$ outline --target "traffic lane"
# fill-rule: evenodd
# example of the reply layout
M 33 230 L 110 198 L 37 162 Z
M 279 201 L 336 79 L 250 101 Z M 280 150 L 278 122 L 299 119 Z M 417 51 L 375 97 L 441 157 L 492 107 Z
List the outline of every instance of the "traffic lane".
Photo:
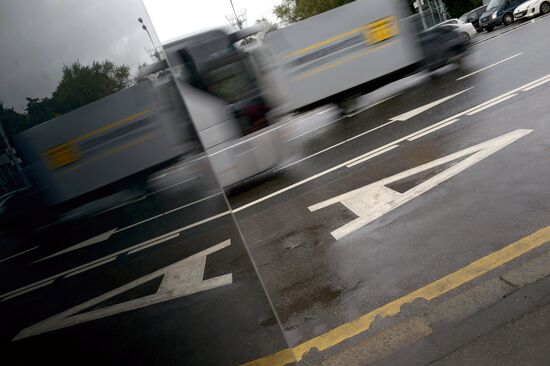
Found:
M 425 140 L 419 140 L 351 169 L 343 169 L 321 178 L 311 185 L 303 186 L 271 200 L 269 206 L 248 216 L 246 211 L 237 214 L 238 222 L 286 332 L 291 344 L 296 344 L 342 324 L 449 273 L 546 225 L 550 219 L 550 207 L 546 198 L 550 195 L 548 160 L 549 132 L 545 118 L 550 112 L 547 102 L 550 89 L 540 87 L 535 93 L 512 99 L 511 104 L 477 114 L 466 123 L 453 125 L 447 130 L 439 130 Z M 520 128 L 535 130 L 438 186 L 340 240 L 336 240 L 329 234 L 357 217 L 345 207 L 338 204 L 313 212 L 307 209 L 312 205 L 335 196 Z
M 134 189 L 129 189 L 113 196 L 95 201 L 64 214 L 65 218 L 35 230 L 23 230 L 16 235 L 9 233 L 0 233 L 0 261 L 37 246 L 37 244 L 42 243 L 42 249 L 49 248 L 56 250 L 61 247 L 82 241 L 110 230 L 114 227 L 123 228 L 155 217 L 166 213 L 182 209 L 194 204 L 222 194 L 215 177 L 208 165 L 208 159 L 204 158 L 184 165 L 179 164 L 173 165 L 180 170 L 169 176 L 154 176 L 151 180 L 149 192 L 145 194 Z M 104 211 L 98 211 L 97 207 L 104 207 Z M 65 219 L 70 215 L 72 219 Z
M 127 249 L 148 241 L 152 241 L 171 232 L 175 235 L 186 237 L 188 230 L 192 233 L 200 229 L 198 223 L 209 224 L 209 219 L 229 213 L 225 199 L 221 192 L 192 205 L 174 211 L 170 211 L 166 214 L 153 216 L 142 221 L 137 221 L 142 215 L 125 227 L 123 222 L 113 220 L 112 216 L 107 220 L 102 220 L 101 217 L 90 218 L 82 222 L 65 223 L 53 226 L 46 231 L 38 234 L 32 233 L 26 238 L 27 242 L 22 244 L 39 246 L 39 247 L 23 255 L 0 263 L 0 273 L 6 281 L 2 281 L 0 292 L 4 293 L 60 272 L 109 256 L 113 253 Z M 24 249 L 21 245 L 18 250 Z
M 338 122 L 320 130 L 302 145 L 297 159 L 301 159 L 330 148 L 330 150 L 282 170 L 259 177 L 244 185 L 244 189 L 234 189 L 230 192 L 230 202 L 234 209 L 331 167 L 331 155 L 338 157 L 354 151 L 345 140 L 381 126 L 395 116 L 436 100 L 473 87 L 466 95 L 461 95 L 425 112 L 418 117 L 402 123 L 386 126 L 360 137 L 355 141 L 362 151 L 375 148 L 395 139 L 400 132 L 411 133 L 415 127 L 419 129 L 492 98 L 531 81 L 548 74 L 546 59 L 550 55 L 547 50 L 540 51 L 536 43 L 527 43 L 523 50 L 524 55 L 486 71 L 462 80 L 456 80 L 467 72 L 454 72 L 447 78 L 443 77 L 435 80 L 426 80 L 412 89 L 401 94 L 390 100 L 353 117 Z M 485 56 L 478 52 L 473 54 L 473 66 L 465 71 L 470 72 L 499 60 L 499 55 L 495 53 L 494 57 L 484 63 Z M 509 51 L 496 42 L 495 49 L 509 57 Z M 545 29 L 533 28 L 537 34 Z M 528 38 L 533 35 L 528 33 L 524 35 Z M 527 26 L 525 31 L 532 28 Z M 513 35 L 520 35 L 519 31 Z
M 202 228 L 190 236 L 178 239 L 129 255 L 121 255 L 114 262 L 68 278 L 60 278 L 51 285 L 15 298 L 0 302 L 0 313 L 3 319 L 0 335 L 4 358 L 23 365 L 32 363 L 39 354 L 41 360 L 58 364 L 97 364 L 131 363 L 144 364 L 239 364 L 286 347 L 282 334 L 231 217 L 227 216 L 218 220 L 214 226 Z M 52 331 L 41 329 L 44 333 L 15 341 L 11 340 L 23 329 L 152 273 L 229 239 L 231 245 L 206 256 L 204 280 L 230 275 L 233 281 L 229 284 L 181 297 L 175 295 L 163 302 L 97 319 Z M 158 278 L 98 304 L 92 304 L 89 310 L 100 310 L 114 304 L 156 293 L 160 280 Z M 191 278 L 176 284 L 185 287 Z M 85 314 L 88 309 L 81 309 L 80 314 Z

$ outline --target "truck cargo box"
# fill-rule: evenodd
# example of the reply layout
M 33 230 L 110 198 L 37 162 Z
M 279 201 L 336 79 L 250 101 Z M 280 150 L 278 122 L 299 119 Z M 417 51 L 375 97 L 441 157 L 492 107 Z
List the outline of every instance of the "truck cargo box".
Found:
M 396 79 L 403 76 L 398 72 L 407 73 L 414 69 L 423 59 L 418 42 L 416 32 L 408 22 L 403 20 L 408 14 L 400 2 L 393 0 L 358 0 L 351 3 L 266 34 L 264 43 L 281 72 L 279 89 L 283 89 L 291 102 L 284 108 L 289 111 L 300 109 L 309 105 L 331 101 L 331 97 L 342 96 L 347 91 L 364 87 L 369 88 L 369 83 L 394 74 Z
M 193 143 L 193 133 L 184 127 L 190 126 L 190 120 L 182 118 L 186 113 L 172 81 L 168 78 L 152 81 L 146 80 L 123 90 L 41 124 L 25 131 L 17 136 L 18 149 L 26 164 L 25 168 L 36 188 L 40 190 L 45 200 L 50 204 L 59 204 L 153 168 L 178 157 L 189 149 Z

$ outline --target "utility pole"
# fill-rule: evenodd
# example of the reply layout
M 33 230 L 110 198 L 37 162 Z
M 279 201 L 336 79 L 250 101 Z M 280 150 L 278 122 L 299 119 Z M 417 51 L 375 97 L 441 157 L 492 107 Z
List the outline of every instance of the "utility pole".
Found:
M 440 16 L 442 20 L 443 21 L 447 20 L 447 16 L 446 9 L 445 5 L 442 0 L 436 0 L 436 4 L 437 2 L 439 5 Z
M 142 28 L 147 34 L 148 35 L 151 42 L 152 48 L 152 55 L 159 61 L 161 61 L 161 58 L 156 46 L 155 45 L 153 40 L 145 24 L 144 23 L 142 18 L 141 17 L 137 19 L 139 23 L 142 24 Z
M 234 29 L 239 30 L 243 29 L 243 27 L 246 27 L 246 21 L 247 23 L 246 15 L 246 11 L 247 10 L 243 9 L 238 12 L 237 12 L 235 8 L 232 0 L 230 0 L 230 2 L 233 12 L 233 14 L 227 15 L 226 18 L 231 25 L 232 25 Z
M 237 14 L 232 0 L 230 0 L 231 5 L 237 24 L 239 29 L 242 29 L 242 22 L 238 15 Z
M 423 29 L 427 29 L 427 25 L 425 19 L 425 18 L 423 10 L 424 0 L 416 0 L 413 5 L 414 5 L 414 7 L 419 9 L 419 12 L 421 19 L 423 27 Z

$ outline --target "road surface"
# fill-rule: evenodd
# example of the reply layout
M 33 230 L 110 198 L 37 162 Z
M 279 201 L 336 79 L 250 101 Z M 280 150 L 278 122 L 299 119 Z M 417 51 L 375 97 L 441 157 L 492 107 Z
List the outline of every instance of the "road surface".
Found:
M 284 364 L 295 358 L 304 364 L 363 364 L 369 361 L 391 364 L 395 362 L 459 364 L 482 346 L 463 348 L 477 332 L 491 333 L 503 322 L 511 322 L 531 312 L 547 320 L 548 296 L 539 295 L 544 287 L 535 285 L 547 275 L 535 261 L 548 250 L 550 214 L 550 130 L 547 123 L 550 112 L 550 50 L 544 46 L 550 19 L 546 17 L 475 44 L 461 67 L 449 66 L 431 75 L 417 74 L 366 96 L 360 110 L 304 135 L 297 156 L 283 166 L 230 189 L 228 199 L 219 190 L 204 158 L 191 164 L 198 174 L 189 174 L 188 165 L 175 166 L 154 179 L 152 193 L 84 219 L 76 211 L 64 222 L 29 233 L 17 240 L 5 236 L 0 251 L 0 312 L 3 326 L 0 335 L 4 358 L 23 365 L 37 355 L 54 364 L 95 363 L 122 363 L 172 365 L 243 364 L 250 361 Z M 496 293 L 494 300 L 457 315 L 456 304 L 471 303 L 478 293 Z M 512 298 L 524 293 L 532 295 L 531 308 L 497 303 L 502 297 Z M 449 332 L 450 324 L 464 324 L 463 338 Z M 501 309 L 491 318 L 481 310 L 491 305 Z M 498 317 L 516 308 L 516 318 Z M 392 348 L 387 339 L 406 339 Z M 522 265 L 522 276 L 509 272 Z

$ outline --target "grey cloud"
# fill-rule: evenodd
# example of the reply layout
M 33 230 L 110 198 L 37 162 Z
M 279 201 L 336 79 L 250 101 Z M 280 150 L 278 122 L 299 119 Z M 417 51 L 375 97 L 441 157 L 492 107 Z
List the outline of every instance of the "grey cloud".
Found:
M 0 88 L 0 99 L 6 106 L 14 106 L 18 110 L 23 110 L 25 103 L 25 97 L 45 97 L 50 95 L 60 78 L 62 65 L 71 63 L 78 60 L 84 64 L 108 59 L 118 64 L 127 64 L 134 70 L 142 62 L 152 62 L 143 47 L 150 47 L 150 40 L 137 21 L 138 16 L 143 18 L 156 39 L 151 25 L 141 0 L 8 0 L 0 1 L 0 44 L 2 50 L 0 54 L 1 75 Z

